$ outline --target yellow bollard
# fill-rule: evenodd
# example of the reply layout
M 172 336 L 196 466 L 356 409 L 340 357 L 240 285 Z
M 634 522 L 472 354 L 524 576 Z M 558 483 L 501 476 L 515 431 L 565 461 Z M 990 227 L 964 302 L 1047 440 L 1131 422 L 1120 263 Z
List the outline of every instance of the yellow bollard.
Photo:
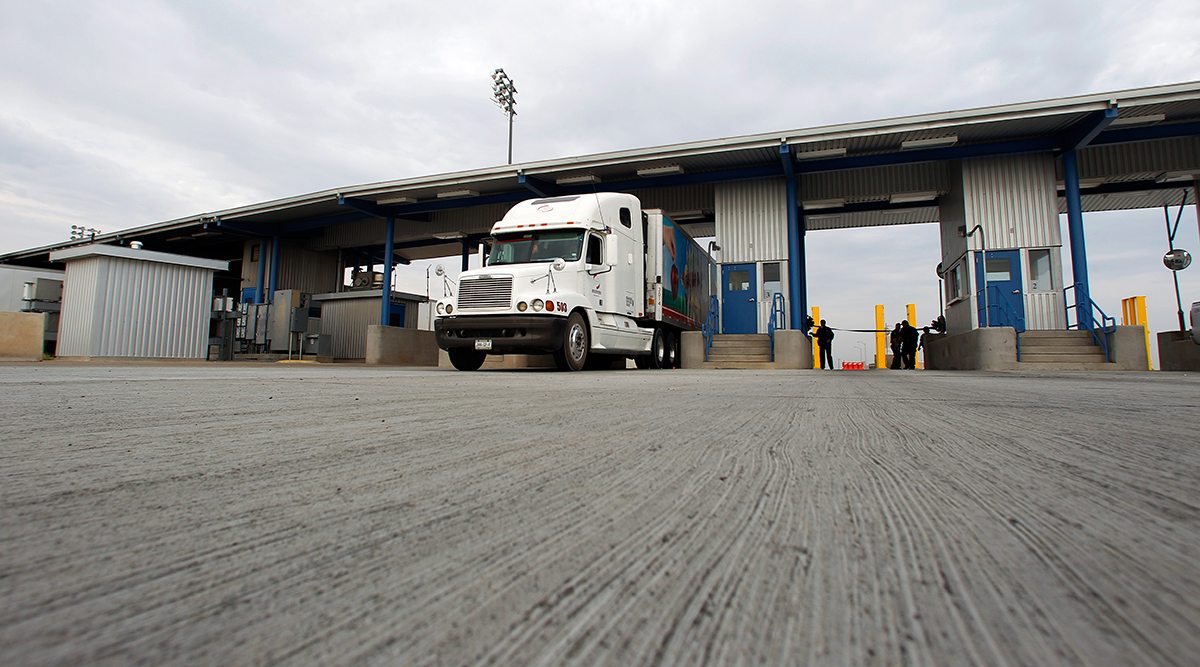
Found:
M 820 360 L 820 351 L 815 337 L 816 331 L 820 324 L 819 307 L 813 306 L 812 309 L 813 329 L 811 333 L 813 336 L 812 341 L 813 363 L 812 369 L 821 369 Z
M 875 336 L 876 350 L 876 369 L 887 368 L 886 351 L 886 339 L 887 335 L 885 331 L 887 328 L 884 318 L 884 309 L 883 305 L 875 305 L 876 325 L 876 332 Z
M 910 326 L 916 328 L 915 308 L 915 304 L 906 304 L 907 318 Z M 914 357 L 914 363 L 917 368 L 923 368 L 923 363 L 918 363 Z
M 1147 370 L 1152 370 L 1152 360 L 1150 350 L 1150 344 L 1148 326 L 1146 317 L 1145 296 L 1136 296 L 1127 298 L 1122 300 L 1123 316 L 1122 320 L 1124 325 L 1142 326 L 1144 330 L 1147 354 Z

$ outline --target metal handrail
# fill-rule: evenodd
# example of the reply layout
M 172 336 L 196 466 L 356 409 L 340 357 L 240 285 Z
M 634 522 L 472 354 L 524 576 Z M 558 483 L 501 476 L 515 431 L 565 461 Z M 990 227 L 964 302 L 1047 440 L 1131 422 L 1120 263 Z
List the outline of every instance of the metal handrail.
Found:
M 786 317 L 785 308 L 785 301 L 782 293 L 775 291 L 771 308 L 771 315 L 768 326 L 768 332 L 770 340 L 770 344 L 771 360 L 774 361 L 774 333 L 778 328 L 782 328 L 777 323 L 782 321 Z
M 1024 317 L 1017 314 L 1011 303 L 998 286 L 988 284 L 986 288 L 985 301 L 988 305 L 985 311 L 986 324 L 980 326 L 991 326 L 991 320 L 990 307 L 996 307 L 999 314 L 1007 314 L 1009 321 L 1015 323 L 1013 327 L 1016 335 L 1016 353 L 1017 361 L 1020 362 L 1020 333 L 1026 330 Z M 996 298 L 994 302 L 990 297 L 991 290 L 995 290 Z M 976 297 L 977 303 L 979 294 L 977 291 Z
M 1094 316 L 1098 313 L 1100 325 L 1099 330 L 1109 334 L 1115 331 L 1116 322 L 1114 318 L 1108 316 L 1086 293 L 1085 289 L 1078 289 L 1081 285 L 1077 283 L 1064 288 L 1064 305 L 1068 330 L 1081 328 L 1078 316 L 1079 297 L 1082 296 L 1085 300 L 1085 305 L 1093 323 L 1098 319 Z M 1111 356 L 1107 341 L 1107 336 L 1100 336 L 1097 332 L 1097 327 L 1087 327 L 1095 342 L 1104 350 L 1107 363 L 1111 361 Z M 1067 303 L 1067 293 L 1074 290 L 1075 304 Z M 1071 314 L 1073 310 L 1076 314 L 1076 323 L 1071 325 Z
M 719 310 L 719 301 L 717 295 L 710 295 L 710 308 L 706 319 L 702 327 L 702 331 L 705 341 L 705 361 L 709 361 L 709 354 L 714 336 L 719 324 L 718 308 Z

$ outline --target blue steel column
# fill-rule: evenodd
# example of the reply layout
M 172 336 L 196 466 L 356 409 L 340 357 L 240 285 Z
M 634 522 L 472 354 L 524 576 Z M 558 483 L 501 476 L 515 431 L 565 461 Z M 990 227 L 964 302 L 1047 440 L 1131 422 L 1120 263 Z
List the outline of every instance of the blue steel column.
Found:
M 803 330 L 805 313 L 807 308 L 806 297 L 803 219 L 800 215 L 797 192 L 798 180 L 793 167 L 790 147 L 784 143 L 780 148 L 780 156 L 784 170 L 786 182 L 786 193 L 789 269 L 789 300 L 791 304 L 790 322 L 792 330 Z
M 1077 157 L 1076 150 L 1069 150 L 1062 154 L 1066 200 L 1068 211 L 1068 230 L 1072 263 L 1078 327 L 1089 330 L 1093 328 L 1083 226 Z
M 257 290 L 255 300 L 256 305 L 265 303 L 265 299 L 266 261 L 267 242 L 265 238 L 260 239 L 259 256 L 259 267 L 257 286 Z
M 390 322 L 391 279 L 394 259 L 394 239 L 395 217 L 387 217 L 386 222 L 386 235 L 383 270 L 383 282 L 381 294 L 381 325 L 388 326 Z
M 272 246 L 272 253 L 271 276 L 269 300 L 273 302 L 273 297 L 274 293 L 278 288 L 279 268 L 280 248 L 280 237 L 277 235 L 273 237 Z

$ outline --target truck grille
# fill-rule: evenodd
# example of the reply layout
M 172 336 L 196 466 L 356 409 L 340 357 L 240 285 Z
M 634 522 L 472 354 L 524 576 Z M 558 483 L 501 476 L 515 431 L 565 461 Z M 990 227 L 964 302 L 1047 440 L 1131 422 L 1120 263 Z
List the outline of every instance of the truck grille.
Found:
M 479 309 L 507 309 L 511 307 L 512 284 L 512 276 L 501 276 L 499 277 L 486 277 L 463 279 L 460 283 L 458 306 L 460 310 Z

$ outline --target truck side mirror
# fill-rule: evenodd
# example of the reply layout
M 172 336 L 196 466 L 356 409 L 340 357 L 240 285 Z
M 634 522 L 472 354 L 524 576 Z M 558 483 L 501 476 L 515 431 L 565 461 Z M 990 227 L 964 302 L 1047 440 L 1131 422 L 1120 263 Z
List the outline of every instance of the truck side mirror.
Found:
M 619 264 L 619 246 L 616 235 L 610 235 L 606 244 L 606 263 L 608 266 L 615 267 Z

